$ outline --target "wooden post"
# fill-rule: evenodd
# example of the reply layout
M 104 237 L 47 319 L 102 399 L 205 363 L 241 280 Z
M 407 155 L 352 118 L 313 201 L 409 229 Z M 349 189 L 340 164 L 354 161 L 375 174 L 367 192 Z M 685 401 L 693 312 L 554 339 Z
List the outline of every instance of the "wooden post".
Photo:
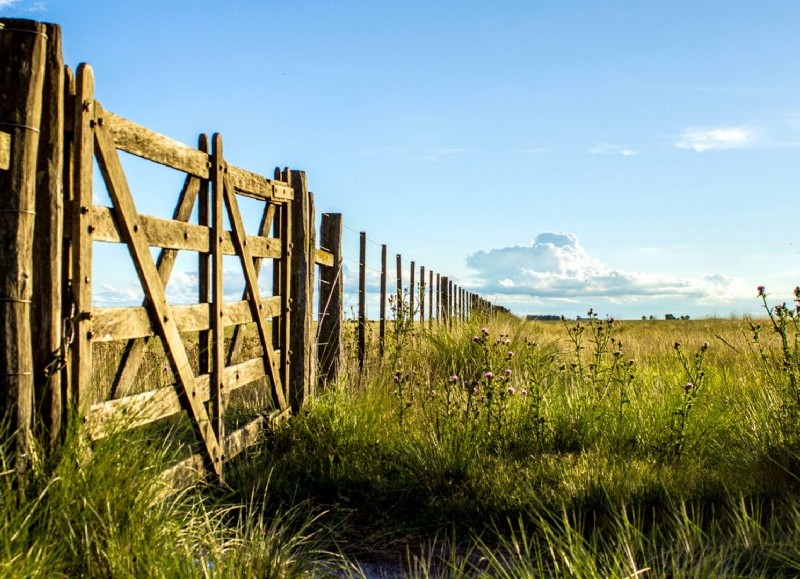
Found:
M 40 127 L 36 196 L 34 259 L 34 291 L 32 307 L 32 329 L 39 334 L 33 338 L 33 355 L 35 398 L 35 408 L 40 408 L 43 439 L 51 448 L 59 441 L 63 422 L 66 418 L 65 398 L 62 389 L 62 369 L 66 360 L 62 342 L 63 225 L 64 173 L 64 90 L 65 74 L 61 49 L 61 28 L 57 25 L 46 25 L 47 47 L 42 109 L 48 113 L 42 120 Z
M 72 351 L 72 383 L 75 399 L 79 412 L 85 412 L 91 402 L 89 395 L 91 385 L 92 357 L 91 341 L 92 331 L 91 311 L 92 289 L 91 267 L 92 261 L 92 210 L 94 142 L 92 126 L 94 122 L 94 79 L 91 67 L 82 63 L 77 70 L 74 127 L 74 199 L 71 222 L 72 230 L 72 297 L 75 308 L 75 333 Z
M 282 203 L 276 214 L 276 230 L 280 232 L 278 236 L 282 241 L 282 255 L 277 268 L 279 279 L 278 285 L 281 298 L 281 314 L 279 322 L 279 335 L 277 340 L 280 349 L 281 385 L 284 391 L 284 399 L 288 402 L 291 398 L 291 357 L 290 348 L 292 299 L 291 292 L 291 279 L 292 275 L 291 260 L 293 250 L 291 242 L 292 236 L 292 203 Z M 276 170 L 276 175 L 278 179 L 292 186 L 292 175 L 289 169 L 285 167 L 284 171 Z M 280 401 L 276 401 L 277 406 Z
M 342 258 L 342 214 L 323 214 L 321 224 L 320 246 L 333 255 L 333 267 L 321 267 L 321 288 L 319 302 L 320 319 L 319 324 L 317 354 L 323 385 L 331 384 L 337 379 L 341 360 L 341 335 L 343 315 L 343 290 L 341 270 Z
M 34 220 L 36 208 L 36 174 L 46 57 L 46 27 L 42 24 L 26 20 L 4 19 L 0 22 L 5 28 L 0 31 L 0 131 L 6 136 L 3 140 L 7 161 L 0 170 L 0 288 L 0 417 L 9 420 L 11 429 L 15 432 L 19 459 L 18 468 L 24 469 L 27 462 L 33 407 L 34 379 L 31 306 L 34 276 L 33 264 Z
M 198 252 L 198 273 L 199 277 L 198 286 L 198 303 L 209 304 L 209 313 L 211 310 L 211 289 L 210 285 L 211 273 L 211 253 Z M 209 330 L 199 331 L 198 342 L 199 375 L 210 374 L 211 370 L 210 356 L 212 349 L 211 335 Z M 203 179 L 198 196 L 198 222 L 200 226 L 210 227 L 210 204 L 209 181 Z M 209 149 L 208 139 L 206 135 L 202 135 L 199 140 L 198 145 L 203 152 L 208 153 Z
M 293 412 L 299 412 L 305 401 L 313 397 L 316 383 L 316 357 L 313 326 L 313 294 L 314 272 L 316 260 L 316 224 L 313 197 L 308 191 L 306 173 L 302 171 L 292 171 L 291 182 L 294 193 L 292 204 L 292 222 L 291 295 L 292 299 L 291 318 L 292 330 L 288 347 L 291 353 L 290 372 L 290 402 Z
M 386 308 L 387 298 L 387 247 L 385 243 L 381 247 L 381 263 L 380 286 L 380 311 L 379 334 L 379 349 L 380 357 L 383 358 L 385 351 Z
M 449 305 L 450 301 L 449 286 L 449 279 L 443 275 L 441 278 L 441 320 L 442 324 L 448 324 L 450 319 L 450 310 Z
M 454 313 L 454 284 L 452 280 L 448 279 L 447 295 L 448 321 L 448 328 L 452 329 Z
M 437 325 L 441 323 L 442 317 L 442 305 L 441 278 L 441 274 L 437 273 L 436 276 L 436 290 L 435 294 L 436 300 L 436 317 Z
M 402 274 L 402 259 L 401 254 L 396 254 L 396 312 L 395 319 L 399 321 L 403 319 L 403 297 Z
M 366 350 L 366 247 L 366 232 L 360 232 L 360 247 L 359 270 L 359 294 L 358 317 L 358 357 L 359 369 L 363 370 L 365 362 Z
M 223 250 L 222 252 L 224 201 L 224 177 L 225 167 L 221 134 L 215 133 L 212 139 L 211 202 L 212 241 L 211 246 L 212 275 L 211 331 L 211 418 L 213 429 L 218 441 L 224 441 L 225 437 L 224 417 L 227 397 L 224 386 L 223 378 L 225 359 L 224 326 L 221 319 L 224 313 L 223 268 Z M 224 484 L 224 471 L 220 469 L 220 482 Z
M 415 263 L 412 259 L 410 262 L 410 274 L 409 297 L 409 321 L 413 328 L 413 324 L 415 316 L 415 295 L 416 291 L 415 276 Z
M 419 307 L 420 315 L 420 325 L 424 330 L 425 318 L 425 267 L 421 265 L 420 270 L 420 293 L 419 291 L 420 303 Z
M 434 297 L 433 293 L 434 285 L 434 272 L 430 270 L 429 275 L 429 283 L 428 294 L 429 298 L 428 313 L 428 320 L 429 328 L 432 329 L 433 325 L 433 311 Z

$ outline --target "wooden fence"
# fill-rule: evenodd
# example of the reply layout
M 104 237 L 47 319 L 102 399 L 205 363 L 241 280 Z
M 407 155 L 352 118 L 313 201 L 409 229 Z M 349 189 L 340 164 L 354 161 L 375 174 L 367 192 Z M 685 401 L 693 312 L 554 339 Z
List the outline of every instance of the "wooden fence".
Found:
M 185 412 L 190 418 L 198 451 L 165 474 L 170 479 L 192 480 L 211 473 L 224 482 L 225 463 L 253 443 L 267 426 L 298 411 L 315 393 L 316 386 L 335 380 L 340 363 L 343 292 L 342 265 L 342 215 L 323 213 L 317 246 L 314 196 L 308 190 L 305 172 L 276 169 L 272 180 L 230 164 L 224 156 L 222 136 L 200 136 L 196 148 L 181 144 L 109 111 L 95 98 L 92 67 L 80 64 L 75 75 L 62 63 L 59 26 L 26 20 L 0 19 L 0 63 L 5 74 L 0 80 L 0 276 L 0 411 L 10 421 L 22 461 L 35 433 L 50 445 L 58 444 L 69 408 L 78 409 L 90 439 L 104 438 L 111 425 L 135 428 Z M 102 307 L 93 306 L 93 248 L 99 242 L 120 244 L 130 256 L 145 296 L 140 306 Z M 171 220 L 141 214 L 138 208 L 120 156 L 121 151 L 186 175 Z M 489 303 L 441 278 L 429 271 L 428 318 L 447 323 L 468 317 L 472 308 L 492 308 Z M 232 392 L 258 381 L 266 382 L 272 401 L 260 415 L 230 433 L 226 431 L 226 407 Z M 179 251 L 196 255 L 199 280 L 196 304 L 169 304 L 166 291 Z M 139 372 L 152 338 L 158 338 L 168 361 L 171 384 L 142 391 Z M 122 354 L 112 380 L 100 379 L 92 353 L 102 342 L 121 342 Z M 239 301 L 223 300 L 223 256 L 236 256 L 246 285 Z M 243 196 L 257 201 L 262 206 L 259 230 L 247 232 L 238 203 Z M 359 360 L 364 361 L 365 291 L 362 251 L 359 299 Z M 243 360 L 243 327 L 255 325 L 259 354 Z M 94 204 L 95 164 L 111 201 L 110 208 Z M 259 286 L 259 272 L 266 263 L 272 264 L 272 293 L 265 296 Z M 383 245 L 381 351 L 386 317 L 386 249 Z M 320 281 L 318 326 L 313 322 L 316 278 Z M 196 340 L 197 359 L 190 359 L 187 340 Z M 417 309 L 424 324 L 424 292 Z M 398 254 L 398 297 L 403 293 Z M 417 288 L 411 263 L 411 288 Z

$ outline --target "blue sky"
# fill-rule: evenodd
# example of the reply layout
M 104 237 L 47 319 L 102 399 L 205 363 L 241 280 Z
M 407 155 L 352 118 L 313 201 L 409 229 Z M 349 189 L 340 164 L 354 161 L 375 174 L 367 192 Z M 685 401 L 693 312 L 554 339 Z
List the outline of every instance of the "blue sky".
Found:
M 348 228 L 344 244 L 351 272 L 358 256 L 356 231 L 365 230 L 371 240 L 426 266 L 520 313 L 582 315 L 590 308 L 620 318 L 670 314 L 699 316 L 759 313 L 755 287 L 765 285 L 772 301 L 788 301 L 800 278 L 800 233 L 796 226 L 800 156 L 799 4 L 790 0 L 765 3 L 729 1 L 398 2 L 331 0 L 256 2 L 160 1 L 0 0 L 0 15 L 32 18 L 62 24 L 67 63 L 91 62 L 95 70 L 97 97 L 108 109 L 185 143 L 194 143 L 199 132 L 222 132 L 230 162 L 270 176 L 275 165 L 306 170 L 320 211 L 342 212 Z M 158 185 L 141 170 L 140 211 L 169 213 L 176 185 Z M 98 299 L 115 300 L 136 294 L 121 272 L 96 285 Z M 370 243 L 369 267 L 378 268 L 379 247 Z M 193 263 L 185 263 L 180 278 L 192 282 Z

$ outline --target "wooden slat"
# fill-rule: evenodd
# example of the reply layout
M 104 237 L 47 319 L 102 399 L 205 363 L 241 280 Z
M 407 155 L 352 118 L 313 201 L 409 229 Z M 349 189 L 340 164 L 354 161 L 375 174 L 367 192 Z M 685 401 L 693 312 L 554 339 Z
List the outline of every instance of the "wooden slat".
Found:
M 3 131 L 0 131 L 0 170 L 7 170 L 10 168 L 11 154 L 11 135 Z
M 140 226 L 144 232 L 148 245 L 168 249 L 194 251 L 209 253 L 213 233 L 209 227 L 143 215 L 140 215 Z M 94 205 L 92 212 L 94 227 L 94 237 L 95 241 L 122 242 L 122 237 L 112 208 Z M 248 236 L 248 245 L 255 257 L 278 259 L 281 254 L 281 240 L 273 238 L 254 236 Z M 222 234 L 222 250 L 225 255 L 234 255 L 235 252 L 230 232 L 226 231 Z
M 246 286 L 249 292 L 249 303 L 255 320 L 274 391 L 279 407 L 283 410 L 287 409 L 288 401 L 284 388 L 287 383 L 286 377 L 281 376 L 277 358 L 272 345 L 272 337 L 267 327 L 264 312 L 264 308 L 258 287 L 258 280 L 254 267 L 253 258 L 247 243 L 244 228 L 235 193 L 226 177 L 224 189 L 225 200 L 229 218 L 232 228 L 232 236 L 245 274 Z M 284 237 L 284 243 L 288 244 L 288 237 Z M 285 314 L 283 320 L 289 317 Z
M 333 267 L 335 263 L 334 256 L 332 253 L 323 249 L 316 249 L 315 256 L 315 264 L 328 267 Z
M 177 414 L 184 410 L 179 394 L 174 386 L 164 387 L 92 405 L 85 417 L 85 426 L 90 437 L 94 440 L 102 438 L 109 432 L 109 428 L 121 428 L 129 429 L 139 427 Z M 266 376 L 266 370 L 263 358 L 259 357 L 233 366 L 226 367 L 223 374 L 223 379 L 228 386 L 228 391 L 232 392 L 255 381 Z M 211 396 L 210 387 L 210 376 L 206 374 L 196 377 L 196 398 L 203 403 L 208 402 Z
M 159 134 L 153 131 L 108 111 L 104 111 L 102 117 L 104 126 L 113 136 L 114 144 L 117 148 L 134 155 L 178 170 L 195 176 L 202 179 L 208 179 L 210 172 L 210 159 L 209 155 L 179 142 Z
M 220 133 L 215 133 L 212 138 L 212 163 L 210 185 L 211 228 L 213 232 L 211 247 L 211 256 L 210 353 L 210 401 L 209 408 L 213 428 L 218 440 L 224 440 L 225 436 L 224 416 L 227 399 L 224 376 L 225 358 L 225 345 L 224 326 L 221 319 L 224 313 L 222 236 L 220 234 L 224 231 L 223 218 L 225 201 L 224 196 L 224 174 L 225 170 L 222 139 Z M 220 477 L 220 482 L 224 482 L 224 471 Z
M 163 491 L 157 495 L 156 500 L 162 499 L 173 493 L 202 481 L 205 477 L 202 456 L 197 454 L 183 460 L 163 472 L 159 479 L 163 486 Z M 250 446 L 256 443 L 260 434 L 264 430 L 288 419 L 292 412 L 288 409 L 284 411 L 277 410 L 265 417 L 258 417 L 240 429 L 228 435 L 225 440 L 225 454 L 229 459 L 237 455 Z
M 156 335 L 146 308 L 141 306 L 133 307 L 96 307 L 93 312 L 93 342 L 104 342 L 149 337 Z M 184 306 L 172 306 L 171 311 L 180 333 L 210 330 L 210 307 L 208 303 Z M 249 303 L 244 301 L 226 303 L 222 318 L 223 326 L 234 326 L 250 323 L 254 321 Z M 275 317 L 281 314 L 281 300 L 280 296 L 262 298 L 264 317 Z
M 121 150 L 134 155 L 187 173 L 203 179 L 209 179 L 211 174 L 212 160 L 208 154 L 162 135 L 108 111 L 104 111 L 102 119 L 103 126 L 112 133 L 115 146 Z M 228 172 L 236 189 L 242 194 L 260 199 L 274 199 L 278 201 L 292 200 L 293 191 L 284 183 L 274 181 L 252 172 L 228 164 Z
M 291 187 L 279 181 L 274 181 L 252 172 L 234 166 L 228 165 L 228 174 L 236 191 L 246 196 L 265 200 L 274 199 L 276 202 L 281 201 L 290 201 L 293 197 L 293 191 Z
M 91 384 L 92 364 L 92 349 L 91 345 L 92 325 L 91 313 L 92 303 L 92 258 L 93 216 L 91 212 L 93 189 L 93 131 L 91 126 L 94 121 L 94 78 L 91 66 L 84 63 L 79 66 L 77 73 L 77 89 L 74 107 L 74 202 L 72 206 L 72 297 L 77 316 L 72 355 L 72 374 L 73 388 L 79 411 L 83 411 L 91 402 L 88 398 Z
M 164 287 L 159 278 L 156 266 L 139 223 L 139 217 L 111 136 L 102 126 L 98 125 L 95 131 L 95 141 L 96 157 L 110 196 L 120 217 L 120 223 L 138 274 L 143 287 L 152 319 L 162 340 L 173 371 L 178 375 L 184 402 L 192 417 L 196 433 L 204 444 L 210 466 L 221 480 L 222 473 L 223 450 L 209 423 L 208 415 L 204 406 L 197 398 L 195 378 L 185 349 L 165 296 Z M 95 102 L 96 110 L 102 111 L 100 104 Z

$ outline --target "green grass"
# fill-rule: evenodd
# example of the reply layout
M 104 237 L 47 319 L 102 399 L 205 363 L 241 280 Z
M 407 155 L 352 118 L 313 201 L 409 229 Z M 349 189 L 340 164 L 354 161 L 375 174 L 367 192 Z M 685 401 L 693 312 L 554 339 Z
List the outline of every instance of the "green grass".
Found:
M 34 464 L 22 478 L 12 471 L 9 454 L 2 451 L 0 576 L 216 576 L 221 577 L 366 576 L 375 562 L 413 577 L 528 576 L 623 577 L 637 576 L 794 576 L 800 573 L 800 444 L 797 382 L 796 327 L 790 322 L 776 332 L 762 330 L 756 342 L 748 320 L 696 320 L 613 322 L 594 318 L 577 323 L 525 323 L 509 317 L 457 326 L 451 331 L 403 324 L 390 333 L 385 359 L 378 361 L 374 348 L 362 374 L 354 361 L 352 327 L 345 328 L 348 347 L 340 380 L 293 418 L 230 464 L 226 489 L 198 487 L 163 500 L 153 500 L 159 491 L 158 473 L 175 458 L 182 433 L 155 440 L 158 428 L 116 434 L 90 446 L 73 432 L 60 454 Z M 255 393 L 231 401 L 232 415 L 253 413 Z M 158 386 L 160 358 L 141 370 Z

